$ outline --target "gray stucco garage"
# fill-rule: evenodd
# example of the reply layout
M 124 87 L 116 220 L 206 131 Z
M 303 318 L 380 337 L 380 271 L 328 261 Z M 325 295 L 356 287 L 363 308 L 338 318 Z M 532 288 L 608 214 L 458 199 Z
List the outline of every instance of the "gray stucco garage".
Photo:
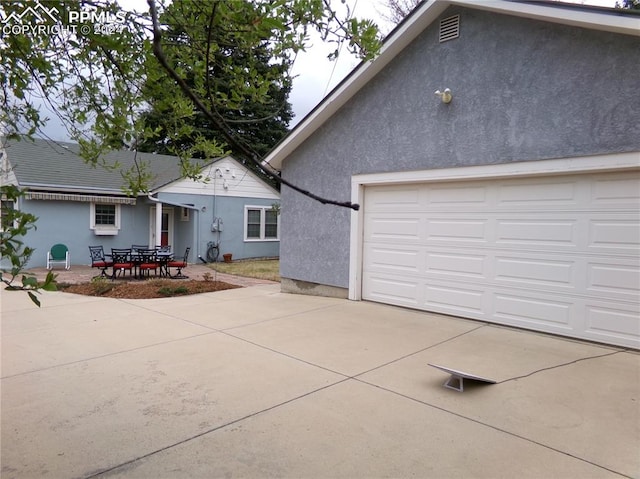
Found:
M 640 138 L 633 131 L 640 105 L 637 79 L 640 75 L 640 17 L 633 12 L 546 2 L 435 1 L 425 2 L 389 35 L 377 60 L 359 65 L 267 158 L 290 181 L 321 196 L 358 203 L 359 210 L 323 206 L 284 187 L 281 256 L 283 289 L 372 300 L 632 347 L 640 347 L 640 221 Z M 433 92 L 451 90 L 451 102 Z

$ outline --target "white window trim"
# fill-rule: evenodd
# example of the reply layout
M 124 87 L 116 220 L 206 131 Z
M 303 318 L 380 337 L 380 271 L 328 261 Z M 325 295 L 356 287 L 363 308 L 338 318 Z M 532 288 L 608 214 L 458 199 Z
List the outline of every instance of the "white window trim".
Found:
M 109 205 L 115 206 L 115 225 L 96 225 L 95 221 L 96 211 L 96 203 L 92 202 L 90 204 L 90 229 L 93 230 L 95 235 L 105 236 L 112 235 L 117 235 L 120 229 L 121 225 L 121 204 L 108 204 Z M 106 204 L 108 203 L 99 203 L 102 204 Z
M 272 206 L 256 205 L 245 205 L 244 214 L 244 242 L 274 242 L 280 240 L 280 216 L 276 214 L 277 222 L 277 234 L 275 238 L 265 238 L 265 233 L 266 211 L 272 210 Z M 249 210 L 260 210 L 260 238 L 248 238 L 248 214 Z

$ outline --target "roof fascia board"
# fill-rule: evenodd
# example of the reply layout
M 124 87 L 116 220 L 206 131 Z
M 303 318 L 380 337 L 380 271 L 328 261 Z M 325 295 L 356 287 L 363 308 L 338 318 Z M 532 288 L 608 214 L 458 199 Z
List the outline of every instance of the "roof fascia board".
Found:
M 384 43 L 379 55 L 372 61 L 360 64 L 308 115 L 267 155 L 263 162 L 276 169 L 281 169 L 283 161 L 354 95 L 449 7 L 453 5 L 558 23 L 574 26 L 618 33 L 640 36 L 640 21 L 636 16 L 614 15 L 561 7 L 562 5 L 550 6 L 543 4 L 533 4 L 501 0 L 429 0 L 423 4 L 404 22 L 393 31 Z
M 543 3 L 528 3 L 515 1 L 493 0 L 448 0 L 449 4 L 481 10 L 505 14 L 573 26 L 636 36 L 640 36 L 640 17 L 633 15 L 613 14 L 596 11 L 582 10 L 576 7 L 565 6 L 561 3 L 550 5 Z

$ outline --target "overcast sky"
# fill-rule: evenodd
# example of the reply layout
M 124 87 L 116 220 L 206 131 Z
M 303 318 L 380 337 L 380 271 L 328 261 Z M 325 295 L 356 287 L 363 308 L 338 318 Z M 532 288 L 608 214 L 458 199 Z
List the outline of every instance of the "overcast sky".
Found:
M 295 116 L 290 126 L 294 126 L 298 122 L 310 111 L 354 68 L 358 65 L 359 60 L 346 51 L 341 51 L 339 57 L 336 61 L 329 61 L 326 56 L 335 49 L 335 45 L 326 45 L 318 38 L 310 38 L 308 51 L 299 54 L 294 64 L 293 73 L 296 77 L 293 83 L 292 91 L 289 99 L 292 105 Z M 385 11 L 385 0 L 345 0 L 357 18 L 370 18 L 377 23 L 382 31 L 389 31 L 392 27 L 382 18 L 381 13 Z M 46 114 L 52 119 L 44 130 L 47 135 L 53 139 L 62 141 L 67 140 L 66 132 L 55 120 L 55 114 Z M 615 0 L 564 0 L 578 3 L 611 7 L 615 6 Z M 331 0 L 339 5 L 341 0 Z

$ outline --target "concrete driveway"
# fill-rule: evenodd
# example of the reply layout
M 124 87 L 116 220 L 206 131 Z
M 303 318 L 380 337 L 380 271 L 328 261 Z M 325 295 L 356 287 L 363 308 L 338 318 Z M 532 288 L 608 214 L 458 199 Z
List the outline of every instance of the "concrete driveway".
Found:
M 117 300 L 45 292 L 41 310 L 32 305 L 24 293 L 2 291 L 1 478 L 215 478 L 221 477 L 362 478 L 385 477 L 590 478 L 640 477 L 640 356 L 635 352 L 493 326 L 487 324 L 370 303 L 279 293 L 279 285 L 265 285 L 186 297 L 148 300 Z M 427 363 L 439 364 L 493 378 L 497 385 L 466 384 L 464 393 L 441 387 L 448 375 Z

